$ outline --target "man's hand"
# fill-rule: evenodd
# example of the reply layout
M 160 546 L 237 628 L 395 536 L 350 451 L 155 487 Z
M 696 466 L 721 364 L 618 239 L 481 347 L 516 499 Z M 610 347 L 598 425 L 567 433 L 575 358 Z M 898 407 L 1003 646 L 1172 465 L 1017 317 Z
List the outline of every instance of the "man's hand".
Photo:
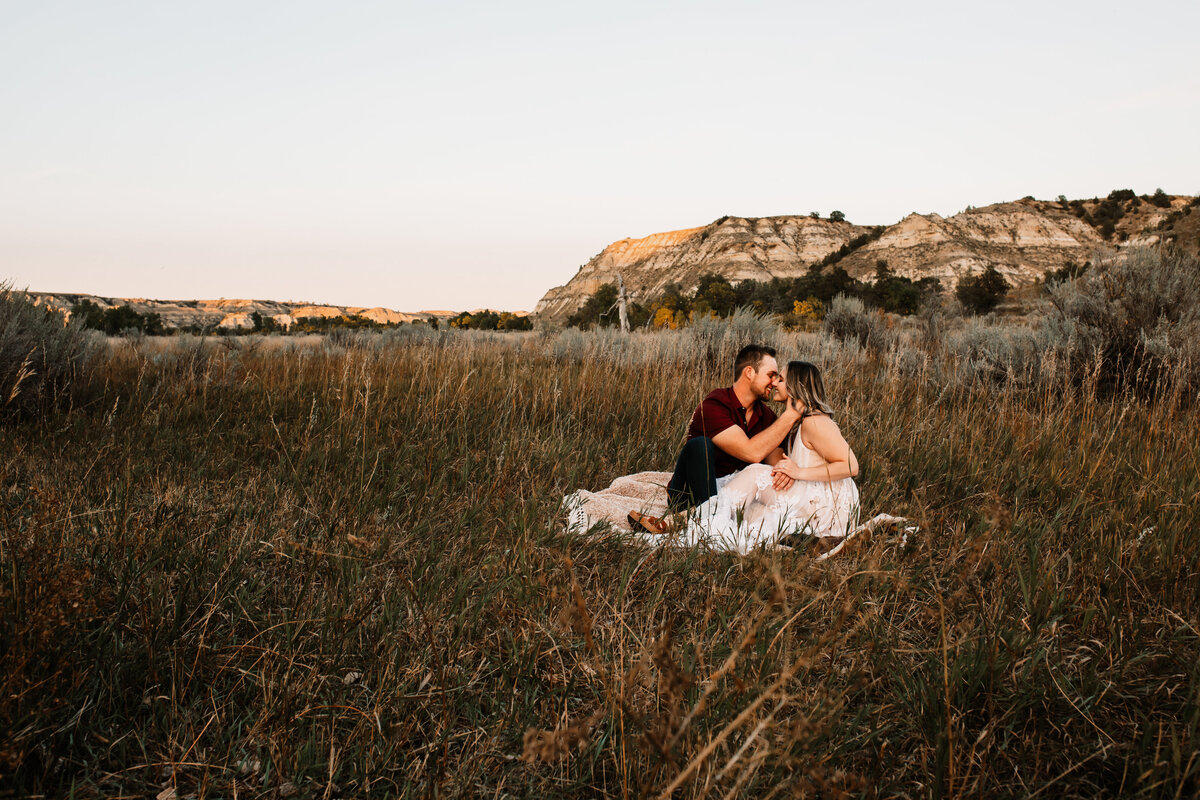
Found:
M 792 471 L 798 469 L 797 465 L 786 455 L 776 462 L 772 470 L 772 474 L 773 488 L 777 491 L 785 491 L 791 488 L 795 481 Z

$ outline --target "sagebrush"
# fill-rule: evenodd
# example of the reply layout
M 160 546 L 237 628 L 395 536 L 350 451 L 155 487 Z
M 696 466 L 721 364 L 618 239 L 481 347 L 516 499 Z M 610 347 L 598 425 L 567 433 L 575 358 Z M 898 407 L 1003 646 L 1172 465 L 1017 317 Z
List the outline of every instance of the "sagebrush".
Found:
M 30 414 L 69 400 L 74 389 L 86 382 L 88 367 L 96 345 L 95 341 L 79 322 L 67 323 L 62 315 L 34 304 L 21 292 L 14 291 L 10 284 L 0 282 L 0 417 Z

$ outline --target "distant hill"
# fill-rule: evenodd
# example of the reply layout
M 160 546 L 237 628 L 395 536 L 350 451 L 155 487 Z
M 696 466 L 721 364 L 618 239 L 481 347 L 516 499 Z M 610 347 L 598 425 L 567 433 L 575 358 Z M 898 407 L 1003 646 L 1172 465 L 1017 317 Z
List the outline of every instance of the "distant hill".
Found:
M 950 292 L 961 278 L 994 267 L 1014 286 L 1028 286 L 1042 279 L 1048 271 L 1088 261 L 1096 253 L 1127 245 L 1174 241 L 1183 246 L 1200 246 L 1200 209 L 1192 196 L 1137 196 L 1127 191 L 1118 191 L 1103 199 L 1042 201 L 1031 198 L 968 209 L 950 217 L 913 213 L 893 225 L 871 227 L 807 216 L 753 218 L 725 217 L 705 226 L 614 242 L 585 264 L 566 284 L 548 290 L 533 311 L 540 318 L 561 321 L 580 307 L 602 284 L 616 282 L 619 273 L 634 300 L 651 300 L 673 282 L 690 292 L 705 273 L 716 273 L 732 281 L 795 277 L 822 263 L 843 268 L 854 278 L 870 280 L 883 260 L 894 274 L 916 280 L 934 276 Z
M 859 238 L 866 239 L 872 232 L 871 228 L 807 216 L 782 216 L 762 218 L 724 217 L 707 226 L 651 235 L 640 239 L 624 239 L 610 245 L 580 268 L 567 284 L 549 290 L 534 309 L 535 316 L 560 320 L 579 308 L 602 284 L 615 282 L 620 272 L 628 289 L 638 298 L 653 298 L 671 284 L 679 284 L 686 290 L 694 287 L 704 273 L 717 273 L 735 282 L 747 279 L 768 280 L 773 277 L 802 276 L 809 266 Z
M 282 327 L 288 327 L 300 318 L 325 318 L 357 315 L 381 324 L 408 323 L 433 319 L 445 320 L 455 317 L 458 312 L 439 310 L 411 312 L 402 312 L 380 307 L 360 307 L 245 299 L 194 300 L 164 300 L 110 297 L 73 293 L 50 293 L 31 291 L 26 293 L 34 303 L 56 309 L 69 315 L 71 308 L 85 299 L 105 309 L 127 305 L 139 314 L 158 313 L 167 329 L 191 328 L 225 330 L 248 329 L 253 327 L 251 316 L 254 312 L 273 319 Z

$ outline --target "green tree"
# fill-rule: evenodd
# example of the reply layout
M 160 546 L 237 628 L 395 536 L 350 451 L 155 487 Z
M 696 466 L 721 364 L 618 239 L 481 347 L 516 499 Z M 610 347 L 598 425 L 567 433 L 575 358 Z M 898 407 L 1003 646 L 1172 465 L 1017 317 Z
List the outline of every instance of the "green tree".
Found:
M 272 317 L 263 315 L 256 310 L 250 314 L 253 325 L 253 331 L 257 333 L 271 334 L 277 331 L 279 327 L 278 322 Z
M 834 222 L 841 222 L 845 221 L 845 214 L 839 210 L 835 210 L 830 213 L 829 219 Z
M 585 328 L 594 326 L 605 327 L 610 327 L 617 324 L 617 315 L 615 307 L 618 299 L 618 290 L 615 284 L 607 283 L 601 285 L 591 297 L 574 313 L 567 318 L 567 326 Z
M 989 266 L 981 275 L 964 277 L 959 281 L 955 292 L 956 296 L 966 309 L 975 314 L 983 314 L 992 311 L 1007 293 L 1011 287 L 993 266 Z
M 723 317 L 728 316 L 733 310 L 738 298 L 736 293 L 727 278 L 710 273 L 701 277 L 694 295 L 693 308 L 700 310 L 709 310 Z
M 90 300 L 84 299 L 72 305 L 70 318 L 73 320 L 78 319 L 82 323 L 84 327 L 98 330 L 102 328 L 104 316 L 104 310 L 97 304 Z
M 528 316 L 519 316 L 510 312 L 504 312 L 500 314 L 497 326 L 497 330 L 532 330 L 532 322 Z
M 122 306 L 108 309 L 103 314 L 103 330 L 110 335 L 116 335 L 129 330 L 142 331 L 142 317 L 128 305 Z

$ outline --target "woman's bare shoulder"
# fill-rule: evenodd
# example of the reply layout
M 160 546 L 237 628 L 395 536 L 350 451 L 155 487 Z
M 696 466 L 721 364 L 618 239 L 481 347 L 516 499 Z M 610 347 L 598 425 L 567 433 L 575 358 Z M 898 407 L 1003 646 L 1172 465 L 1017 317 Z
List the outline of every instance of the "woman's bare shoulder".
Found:
M 821 413 L 807 416 L 801 421 L 801 427 L 805 434 L 817 434 L 837 432 L 840 433 L 840 429 L 837 425 L 833 418 L 826 414 Z

